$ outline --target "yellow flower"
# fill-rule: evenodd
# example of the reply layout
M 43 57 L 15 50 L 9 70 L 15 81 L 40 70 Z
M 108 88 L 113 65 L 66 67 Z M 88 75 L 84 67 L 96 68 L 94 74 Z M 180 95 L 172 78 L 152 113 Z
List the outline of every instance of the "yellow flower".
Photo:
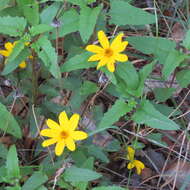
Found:
M 5 57 L 9 57 L 13 50 L 13 49 L 15 46 L 17 42 L 16 40 L 14 43 L 9 42 L 5 43 L 5 50 L 0 50 L 0 54 Z M 19 65 L 20 68 L 25 68 L 26 66 L 26 62 L 24 61 L 22 61 Z M 29 44 L 29 42 L 26 42 L 25 45 L 28 46 Z
M 119 53 L 123 51 L 124 51 L 129 42 L 126 41 L 122 42 L 122 38 L 124 35 L 125 34 L 121 33 L 118 35 L 116 37 L 112 42 L 111 45 L 108 40 L 108 39 L 103 31 L 99 31 L 98 34 L 98 39 L 102 47 L 95 45 L 88 45 L 86 48 L 86 50 L 97 54 L 91 56 L 88 60 L 89 61 L 99 61 L 98 66 L 97 64 L 97 69 L 106 65 L 108 69 L 110 72 L 114 72 L 115 70 L 115 62 L 117 61 L 121 62 L 125 62 L 128 60 L 128 56 L 124 54 Z
M 76 127 L 77 128 L 80 117 L 78 114 L 73 114 L 71 118 L 69 120 L 65 111 L 64 111 L 59 114 L 59 124 L 56 122 L 50 119 L 47 120 L 46 123 L 49 128 L 50 129 L 45 129 L 41 130 L 40 135 L 48 137 L 50 137 L 50 139 L 44 141 L 42 144 L 43 147 L 46 147 L 56 143 L 55 149 L 55 153 L 58 157 L 59 156 L 62 154 L 65 147 L 66 146 L 70 151 L 74 151 L 76 149 L 75 142 L 77 140 L 83 140 L 87 138 L 88 137 L 87 133 L 86 133 L 82 131 L 75 131 Z
M 129 161 L 128 165 L 127 166 L 127 167 L 129 170 L 135 167 L 136 167 L 136 171 L 139 176 L 141 174 L 141 170 L 145 168 L 145 166 L 141 161 L 137 160 L 134 159 L 135 151 L 132 147 L 128 146 L 127 149 L 128 151 L 127 158 Z

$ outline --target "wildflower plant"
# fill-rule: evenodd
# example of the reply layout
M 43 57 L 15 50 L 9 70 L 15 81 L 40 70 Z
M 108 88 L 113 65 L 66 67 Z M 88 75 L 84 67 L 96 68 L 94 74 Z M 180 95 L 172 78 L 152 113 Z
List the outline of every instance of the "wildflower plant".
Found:
M 183 28 L 187 27 L 179 44 L 171 38 L 170 29 L 165 36 L 162 28 L 163 24 L 161 11 L 138 8 L 134 1 L 118 0 L 106 0 L 102 1 L 90 0 L 13 0 L 0 0 L 0 7 L 0 96 L 0 132 L 1 136 L 0 146 L 2 154 L 0 154 L 0 181 L 2 189 L 15 190 L 59 189 L 96 190 L 101 189 L 106 190 L 115 188 L 121 190 L 127 189 L 130 183 L 118 183 L 119 178 L 115 181 L 111 178 L 105 180 L 105 176 L 110 176 L 118 172 L 116 167 L 112 167 L 115 163 L 117 153 L 121 153 L 123 147 L 132 142 L 134 138 L 144 145 L 144 150 L 150 147 L 160 147 L 169 149 L 171 144 L 163 141 L 169 134 L 165 135 L 166 131 L 173 131 L 171 135 L 187 134 L 187 121 L 185 117 L 189 112 L 185 108 L 181 109 L 189 93 L 188 86 L 190 82 L 189 56 L 190 46 L 190 30 L 188 30 L 188 15 L 183 15 Z M 141 161 L 136 159 L 135 149 L 128 145 L 127 162 L 125 175 L 130 181 L 130 174 L 133 168 L 136 168 L 136 173 L 140 175 L 145 166 L 158 176 L 145 156 L 141 156 Z M 181 104 L 177 98 L 180 92 L 187 93 Z M 168 19 L 169 26 L 173 26 L 177 18 Z

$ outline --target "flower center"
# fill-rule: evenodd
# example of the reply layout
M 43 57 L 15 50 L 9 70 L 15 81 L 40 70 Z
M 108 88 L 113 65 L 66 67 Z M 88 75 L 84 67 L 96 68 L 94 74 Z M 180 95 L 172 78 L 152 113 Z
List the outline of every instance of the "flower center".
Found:
M 69 135 L 69 133 L 65 131 L 62 131 L 60 134 L 61 139 L 66 139 Z
M 105 49 L 105 53 L 104 51 L 106 57 L 111 57 L 113 54 L 113 50 L 110 48 Z

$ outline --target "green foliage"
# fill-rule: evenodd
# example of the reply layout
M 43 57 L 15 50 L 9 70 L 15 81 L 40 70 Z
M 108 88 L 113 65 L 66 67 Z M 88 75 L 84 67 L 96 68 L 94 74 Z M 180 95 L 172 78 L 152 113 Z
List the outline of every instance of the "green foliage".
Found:
M 183 70 L 179 72 L 176 74 L 176 78 L 181 87 L 183 88 L 187 87 L 190 83 L 190 70 L 186 69 L 188 70 Z
M 101 121 L 99 125 L 99 128 L 106 127 L 106 126 L 110 126 L 114 123 L 119 120 L 120 116 L 121 117 L 132 110 L 134 107 L 130 105 L 130 100 L 129 103 L 127 103 L 123 100 L 122 99 L 118 99 L 115 103 L 108 111 L 108 112 L 105 113 L 104 116 Z
M 7 179 L 11 181 L 10 182 L 14 184 L 16 179 L 17 181 L 20 177 L 20 172 L 18 158 L 15 145 L 12 145 L 9 150 L 7 156 L 6 166 L 7 174 Z
M 0 104 L 0 108 L 1 118 L 0 129 L 3 130 L 4 133 L 9 133 L 18 138 L 21 138 L 21 131 L 20 127 L 15 119 L 11 113 L 7 111 L 6 107 L 1 103 Z
M 91 190 L 125 190 L 125 189 L 118 186 L 102 186 L 100 187 L 96 187 Z
M 7 35 L 9 35 L 13 37 L 22 36 L 23 33 L 26 26 L 26 20 L 22 17 L 13 17 L 8 16 L 4 17 L 0 17 L 0 33 Z
M 169 97 L 170 99 L 170 97 L 175 90 L 175 88 L 157 88 L 154 90 L 155 96 L 155 97 L 158 101 L 163 102 L 167 100 Z
M 39 3 L 35 0 L 21 0 L 23 1 L 17 0 L 17 3 L 19 8 L 22 12 L 24 16 L 27 20 L 29 24 L 34 25 L 40 24 L 39 23 Z
M 33 43 L 33 47 L 38 55 L 50 72 L 56 79 L 61 78 L 61 74 L 60 69 L 58 65 L 58 60 L 57 55 L 55 51 L 55 49 L 52 45 L 50 41 L 48 40 L 46 36 L 44 36 L 39 39 L 38 40 L 34 45 Z
M 33 26 L 31 27 L 30 32 L 31 36 L 39 35 L 40 34 L 51 31 L 53 28 L 53 27 L 46 24 L 38 24 L 40 25 Z
M 48 179 L 48 177 L 40 171 L 36 172 L 34 172 L 32 176 L 28 179 L 22 187 L 22 190 L 27 190 L 29 189 L 34 190 L 42 188 L 42 184 L 44 184 Z
M 186 33 L 186 35 L 183 41 L 183 46 L 188 49 L 190 50 L 190 31 L 189 29 Z
M 84 168 L 80 168 L 73 166 L 67 169 L 66 170 L 63 175 L 63 176 L 66 181 L 73 182 L 86 182 L 94 180 L 100 178 L 101 176 L 100 174 L 89 169 Z
M 109 14 L 111 17 L 111 18 L 110 22 L 113 24 L 118 25 L 120 26 L 129 24 L 130 25 L 140 25 L 151 24 L 155 22 L 155 16 L 141 9 L 137 8 L 122 0 L 111 0 L 111 9 L 109 13 Z
M 134 121 L 140 124 L 145 124 L 153 128 L 155 128 L 165 130 L 175 130 L 179 129 L 179 127 L 176 123 L 169 119 L 154 108 L 154 106 L 147 100 L 143 100 L 140 105 L 136 112 L 133 116 Z
M 86 6 L 82 6 L 81 8 L 79 20 L 79 30 L 81 37 L 84 42 L 87 42 L 91 35 L 92 35 L 96 22 L 98 16 L 102 8 L 102 6 L 97 7 L 92 9 Z

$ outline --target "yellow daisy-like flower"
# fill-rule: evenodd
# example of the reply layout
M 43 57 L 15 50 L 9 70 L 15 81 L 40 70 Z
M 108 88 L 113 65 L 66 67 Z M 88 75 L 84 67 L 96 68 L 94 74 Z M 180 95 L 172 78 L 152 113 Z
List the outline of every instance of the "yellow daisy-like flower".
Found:
M 140 175 L 143 168 L 144 170 L 145 166 L 141 161 L 137 160 L 134 159 L 135 151 L 132 147 L 128 146 L 127 148 L 128 154 L 127 153 L 127 158 L 129 161 L 128 165 L 127 166 L 128 169 L 130 170 L 135 167 L 136 169 L 137 174 Z
M 13 49 L 15 46 L 17 42 L 16 40 L 14 43 L 9 42 L 5 43 L 4 48 L 5 46 L 5 50 L 0 50 L 0 54 L 5 57 L 9 57 L 13 50 Z M 24 61 L 22 61 L 19 65 L 20 68 L 25 68 L 26 66 L 26 62 Z M 29 44 L 29 42 L 26 42 L 25 45 L 28 46 Z
M 98 66 L 97 64 L 97 69 L 106 65 L 108 69 L 110 72 L 114 72 L 115 70 L 115 62 L 117 61 L 121 62 L 125 62 L 128 60 L 128 56 L 124 54 L 121 54 L 122 50 L 123 52 L 128 44 L 128 42 L 126 41 L 122 42 L 122 37 L 125 35 L 122 33 L 118 34 L 111 44 L 103 31 L 99 31 L 98 34 L 98 39 L 102 47 L 95 45 L 88 45 L 86 48 L 86 50 L 97 54 L 91 56 L 88 60 L 89 61 L 99 61 Z
M 55 149 L 55 153 L 58 157 L 59 156 L 62 154 L 65 147 L 66 146 L 70 151 L 74 151 L 76 149 L 75 142 L 75 141 L 79 140 L 83 140 L 87 138 L 88 137 L 87 133 L 86 133 L 82 131 L 75 131 L 76 127 L 77 128 L 80 117 L 79 114 L 73 114 L 69 120 L 65 111 L 64 111 L 59 114 L 59 124 L 56 122 L 50 119 L 47 120 L 46 123 L 49 128 L 50 129 L 45 129 L 41 130 L 40 135 L 48 137 L 50 137 L 50 139 L 44 141 L 42 144 L 43 147 L 46 147 L 56 143 Z

